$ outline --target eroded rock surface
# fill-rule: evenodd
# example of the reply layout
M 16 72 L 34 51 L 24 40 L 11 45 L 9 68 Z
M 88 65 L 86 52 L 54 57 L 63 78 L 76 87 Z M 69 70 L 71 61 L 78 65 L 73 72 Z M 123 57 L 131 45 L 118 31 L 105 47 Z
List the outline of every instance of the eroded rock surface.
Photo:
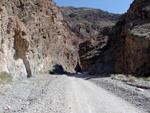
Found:
M 115 36 L 114 40 L 116 47 L 116 54 L 115 69 L 117 73 L 136 74 L 142 75 L 149 76 L 150 70 L 150 1 L 148 0 L 135 0 L 131 5 L 131 6 L 127 13 L 124 15 L 122 17 L 115 27 Z
M 22 75 L 24 77 L 30 77 L 34 73 L 48 72 L 52 67 L 53 65 L 57 64 L 61 64 L 65 70 L 70 72 L 74 72 L 75 65 L 77 64 L 78 55 L 77 48 L 78 50 L 77 43 L 77 39 L 75 35 L 70 31 L 67 25 L 64 21 L 60 10 L 55 5 L 51 0 L 1 0 L 0 3 L 0 60 L 0 72 L 6 72 L 13 76 L 14 78 L 18 78 L 18 75 Z

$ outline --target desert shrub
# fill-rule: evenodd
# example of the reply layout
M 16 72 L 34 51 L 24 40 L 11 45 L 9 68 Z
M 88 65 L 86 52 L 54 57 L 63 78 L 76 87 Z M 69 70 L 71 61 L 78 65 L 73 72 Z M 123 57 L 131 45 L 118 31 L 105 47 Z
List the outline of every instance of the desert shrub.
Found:
M 9 73 L 5 72 L 0 72 L 0 83 L 12 82 L 10 81 L 12 81 L 12 77 Z

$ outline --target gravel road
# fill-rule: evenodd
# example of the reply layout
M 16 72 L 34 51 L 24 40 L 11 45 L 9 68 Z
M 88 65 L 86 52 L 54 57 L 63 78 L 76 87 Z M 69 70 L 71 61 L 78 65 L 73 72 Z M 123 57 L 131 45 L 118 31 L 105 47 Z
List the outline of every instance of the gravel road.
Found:
M 119 80 L 115 80 L 110 78 L 111 77 L 106 77 L 104 78 L 94 78 L 88 79 L 92 82 L 98 86 L 103 88 L 110 92 L 111 92 L 121 98 L 131 103 L 137 107 L 141 109 L 143 109 L 148 113 L 150 113 L 150 90 L 148 89 L 142 89 L 132 86 L 126 84 L 126 83 Z M 149 85 L 148 83 L 147 86 Z
M 36 77 L 34 77 L 30 78 L 30 79 L 18 82 L 14 82 L 6 85 L 0 85 L 0 113 L 145 113 L 145 112 L 131 104 L 126 101 L 125 100 L 102 88 L 89 81 L 82 79 L 73 77 L 69 77 L 64 75 L 60 76 L 44 75 Z

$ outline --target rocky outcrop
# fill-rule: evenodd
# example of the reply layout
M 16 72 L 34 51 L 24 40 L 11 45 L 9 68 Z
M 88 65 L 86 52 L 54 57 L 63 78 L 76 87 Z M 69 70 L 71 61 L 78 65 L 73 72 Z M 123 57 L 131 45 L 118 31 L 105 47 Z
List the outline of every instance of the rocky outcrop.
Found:
M 61 7 L 64 17 L 64 18 L 69 25 L 71 30 L 79 37 L 79 51 L 80 65 L 83 71 L 87 71 L 91 74 L 96 74 L 107 73 L 112 72 L 113 66 L 112 68 L 113 60 L 112 62 L 113 58 L 111 51 L 111 49 L 109 43 L 111 39 L 112 38 L 108 35 L 111 35 L 111 30 L 113 25 L 114 26 L 115 25 L 120 16 L 121 15 L 113 14 L 109 13 L 98 9 L 84 8 L 64 7 L 62 9 Z
M 113 47 L 115 42 L 115 52 L 116 53 L 115 60 L 115 71 L 118 73 L 134 74 L 138 75 L 149 76 L 150 70 L 150 1 L 148 0 L 134 0 L 134 2 L 132 3 L 130 8 L 126 14 L 122 16 L 122 17 L 115 27 L 114 30 L 114 40 L 112 45 Z
M 70 30 L 64 20 L 60 10 L 55 5 L 51 0 L 1 0 L 0 3 L 0 60 L 0 73 L 6 72 L 11 75 L 14 79 L 18 79 L 32 76 L 32 74 L 42 72 L 47 72 L 52 69 L 53 65 L 58 64 L 62 65 L 65 70 L 70 72 L 74 72 L 74 69 L 77 63 L 78 57 L 78 53 L 77 38 Z
M 111 38 L 109 36 L 109 32 L 111 32 L 111 28 L 110 30 L 109 28 L 107 34 L 103 34 L 104 32 L 105 31 L 100 32 L 99 36 L 96 37 L 81 43 L 79 46 L 79 51 L 80 63 L 83 70 L 89 72 L 89 74 L 97 74 L 108 73 L 112 72 L 113 67 L 112 66 L 113 62 L 112 59 L 113 61 L 113 57 L 111 53 L 110 43 L 109 45 Z

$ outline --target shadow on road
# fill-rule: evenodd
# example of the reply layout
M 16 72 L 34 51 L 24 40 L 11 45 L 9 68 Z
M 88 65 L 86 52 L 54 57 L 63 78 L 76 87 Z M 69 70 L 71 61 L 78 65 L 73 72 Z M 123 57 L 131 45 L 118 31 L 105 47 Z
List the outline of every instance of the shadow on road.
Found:
M 96 75 L 92 75 L 81 73 L 67 73 L 67 76 L 79 78 L 81 78 L 85 80 L 87 80 L 95 78 L 101 78 L 110 77 L 110 74 L 102 74 Z

